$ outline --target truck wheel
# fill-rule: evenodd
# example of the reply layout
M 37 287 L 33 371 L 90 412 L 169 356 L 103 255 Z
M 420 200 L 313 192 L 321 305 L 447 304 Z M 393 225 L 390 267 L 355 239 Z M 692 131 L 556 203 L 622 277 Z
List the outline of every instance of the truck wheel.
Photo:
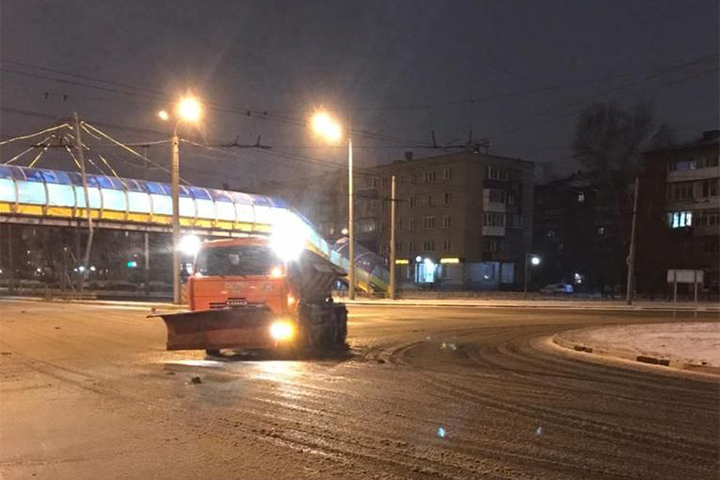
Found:
M 206 349 L 206 352 L 207 356 L 216 356 L 214 357 L 220 356 L 220 350 L 218 349 Z
M 347 334 L 347 312 L 344 308 L 340 311 L 337 311 L 337 319 L 335 333 L 335 341 L 334 343 L 338 346 L 344 346 L 346 342 Z

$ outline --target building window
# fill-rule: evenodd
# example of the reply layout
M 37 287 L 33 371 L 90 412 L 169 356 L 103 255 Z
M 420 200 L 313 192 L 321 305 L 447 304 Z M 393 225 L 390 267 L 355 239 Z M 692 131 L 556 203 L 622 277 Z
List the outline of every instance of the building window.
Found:
M 491 237 L 485 237 L 483 244 L 483 253 L 490 254 L 496 253 L 500 251 L 500 243 L 499 239 Z
M 403 222 L 402 220 L 398 220 L 396 223 L 396 231 L 402 231 L 403 227 Z
M 718 195 L 718 185 L 720 180 L 716 179 L 710 179 L 701 182 L 702 195 L 703 197 L 716 196 Z
M 577 202 L 580 203 L 584 202 L 585 200 L 585 196 L 584 192 L 582 192 L 577 195 Z
M 716 155 L 713 155 L 697 159 L 696 160 L 697 164 L 697 168 L 705 168 L 718 167 L 720 158 Z
M 382 223 L 381 221 L 381 232 L 385 232 L 387 229 L 387 223 L 383 221 Z
M 396 252 L 401 253 L 403 250 L 403 243 L 401 242 L 396 242 Z
M 709 226 L 716 225 L 720 225 L 720 210 L 715 210 L 705 209 L 700 211 L 697 219 L 696 220 L 696 225 Z
M 425 240 L 423 243 L 423 251 L 426 252 L 434 252 L 435 250 L 435 244 L 434 240 Z
M 435 227 L 435 216 L 429 216 L 427 217 L 423 217 L 423 225 L 425 230 L 434 229 Z
M 409 206 L 412 208 L 416 207 L 416 198 L 413 196 L 412 195 L 409 199 Z
M 504 204 L 506 199 L 506 192 L 503 190 L 490 189 L 489 194 L 489 201 L 492 203 L 497 203 Z
M 688 159 L 686 160 L 682 160 L 671 162 L 669 165 L 670 171 L 687 171 L 696 169 L 696 159 Z
M 435 183 L 436 179 L 436 174 L 435 170 L 430 172 L 425 172 L 424 175 L 424 183 Z
M 416 221 L 414 218 L 409 220 L 408 230 L 413 231 L 415 230 L 416 225 Z
M 428 207 L 432 206 L 432 195 L 430 194 L 423 196 L 422 206 L 424 207 Z
M 500 180 L 507 180 L 508 176 L 508 170 L 506 169 L 496 167 L 492 166 L 487 166 L 487 178 L 491 179 Z
M 387 187 L 389 184 L 389 180 L 391 180 L 387 177 L 382 177 L 381 181 L 381 185 L 384 187 Z
M 605 231 L 605 228 L 601 226 L 597 228 L 597 231 L 598 235 L 604 235 Z
M 445 168 L 443 171 L 443 179 L 446 180 L 451 180 L 452 178 L 452 168 Z
M 667 200 L 685 200 L 693 198 L 693 182 L 684 182 L 680 183 L 668 184 L 667 195 Z
M 675 212 L 668 213 L 668 224 L 672 229 L 683 228 L 692 226 L 692 211 L 679 211 Z
M 448 192 L 444 193 L 444 204 L 447 205 L 451 204 L 452 200 L 452 194 Z
M 411 254 L 416 252 L 416 245 L 414 241 L 410 241 L 409 243 L 408 241 L 408 253 L 412 253 Z
M 444 240 L 443 243 L 443 252 L 449 252 L 451 249 L 451 241 L 449 240 Z
M 508 205 L 515 205 L 516 201 L 516 199 L 515 194 L 511 193 L 509 193 L 508 192 L 506 201 Z
M 522 215 L 518 214 L 506 214 L 506 226 L 509 228 L 522 228 L 523 224 L 523 220 Z
M 484 212 L 483 226 L 492 226 L 505 227 L 505 213 L 488 212 Z
M 417 174 L 412 174 L 411 177 L 411 184 L 417 184 L 418 176 Z
M 450 229 L 451 227 L 451 217 L 450 215 L 446 215 L 444 216 L 443 217 L 443 226 L 442 224 L 443 229 Z

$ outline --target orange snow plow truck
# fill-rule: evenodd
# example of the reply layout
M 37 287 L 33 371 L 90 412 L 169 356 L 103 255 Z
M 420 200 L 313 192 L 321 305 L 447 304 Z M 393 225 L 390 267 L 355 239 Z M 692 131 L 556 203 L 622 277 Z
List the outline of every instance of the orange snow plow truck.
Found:
M 192 277 L 188 281 L 189 312 L 159 315 L 167 326 L 167 350 L 204 349 L 211 355 L 218 355 L 221 349 L 250 350 L 277 349 L 291 351 L 307 348 L 331 348 L 345 345 L 347 330 L 347 310 L 343 304 L 334 303 L 331 294 L 332 285 L 346 272 L 310 250 L 304 249 L 291 260 L 279 256 L 268 238 L 248 237 L 203 242 L 196 256 Z

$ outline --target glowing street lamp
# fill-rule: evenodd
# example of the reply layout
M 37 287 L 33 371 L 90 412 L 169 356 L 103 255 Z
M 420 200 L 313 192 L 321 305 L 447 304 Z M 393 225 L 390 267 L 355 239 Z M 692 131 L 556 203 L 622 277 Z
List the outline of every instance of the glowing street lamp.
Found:
M 202 114 L 202 108 L 199 100 L 191 96 L 187 96 L 180 99 L 175 109 L 175 116 L 171 117 L 170 113 L 166 110 L 160 110 L 158 113 L 159 118 L 164 121 L 176 120 L 175 121 L 171 143 L 172 149 L 171 169 L 172 173 L 172 227 L 173 249 L 173 299 L 175 304 L 181 304 L 181 285 L 180 281 L 181 257 L 181 246 L 179 212 L 179 145 L 178 128 L 181 121 L 196 123 L 200 118 Z
M 352 300 L 355 298 L 355 267 L 354 244 L 354 217 L 353 184 L 353 154 L 352 141 L 349 128 L 347 134 L 348 150 L 348 225 L 349 247 L 348 257 L 349 261 L 348 298 Z M 335 118 L 327 112 L 323 111 L 319 111 L 314 114 L 310 120 L 310 126 L 312 130 L 316 135 L 325 139 L 328 143 L 335 144 L 342 140 L 343 130 L 339 122 Z

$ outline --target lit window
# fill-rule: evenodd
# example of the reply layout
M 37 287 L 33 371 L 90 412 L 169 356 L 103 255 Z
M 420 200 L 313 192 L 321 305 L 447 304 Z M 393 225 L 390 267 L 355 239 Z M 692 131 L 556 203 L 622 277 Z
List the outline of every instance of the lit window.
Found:
M 584 202 L 585 200 L 585 194 L 582 192 L 578 194 L 577 199 L 578 202 Z
M 668 224 L 671 228 L 675 229 L 688 227 L 692 226 L 692 211 L 680 211 L 678 212 L 672 212 L 668 214 Z

